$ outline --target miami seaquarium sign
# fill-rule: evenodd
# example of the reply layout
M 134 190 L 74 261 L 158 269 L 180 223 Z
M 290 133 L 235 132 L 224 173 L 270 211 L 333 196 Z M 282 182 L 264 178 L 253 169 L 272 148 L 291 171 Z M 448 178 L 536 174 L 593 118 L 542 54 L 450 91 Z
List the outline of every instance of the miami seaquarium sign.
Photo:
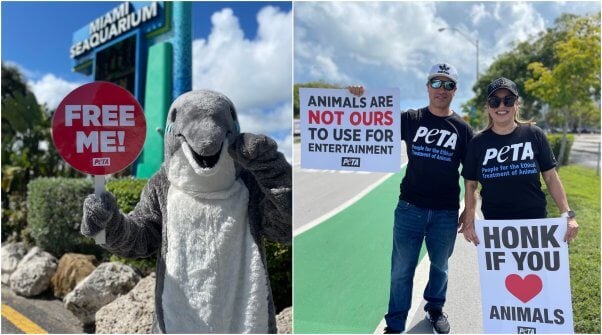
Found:
M 99 46 L 104 44 L 127 32 L 132 30 L 144 23 L 158 17 L 163 7 L 159 6 L 157 2 L 153 2 L 148 5 L 138 8 L 134 8 L 130 2 L 125 2 L 89 23 L 88 28 L 88 34 L 86 38 L 76 42 L 70 47 L 70 54 L 71 58 L 76 58 Z

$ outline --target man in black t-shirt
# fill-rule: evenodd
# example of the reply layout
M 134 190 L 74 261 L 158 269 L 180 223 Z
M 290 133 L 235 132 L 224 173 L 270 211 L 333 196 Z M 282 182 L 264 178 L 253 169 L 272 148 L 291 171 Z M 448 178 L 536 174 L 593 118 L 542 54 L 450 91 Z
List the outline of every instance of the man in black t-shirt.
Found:
M 416 110 L 411 110 L 401 114 L 401 129 L 402 139 L 407 143 L 408 162 L 405 176 L 401 182 L 399 200 L 395 213 L 394 223 L 390 297 L 388 311 L 385 317 L 387 325 L 384 333 L 399 333 L 405 330 L 405 325 L 411 303 L 413 279 L 423 241 L 425 242 L 431 264 L 428 283 L 424 291 L 424 298 L 427 302 L 425 309 L 428 319 L 437 333 L 449 333 L 450 327 L 446 316 L 442 311 L 446 296 L 447 285 L 448 259 L 452 253 L 457 233 L 459 202 L 459 165 L 465 160 L 468 144 L 473 136 L 470 126 L 458 115 L 449 108 L 457 87 L 457 73 L 454 67 L 445 63 L 433 65 L 430 71 L 426 85 L 429 97 L 429 106 Z M 351 86 L 351 93 L 359 95 L 363 94 L 363 87 Z

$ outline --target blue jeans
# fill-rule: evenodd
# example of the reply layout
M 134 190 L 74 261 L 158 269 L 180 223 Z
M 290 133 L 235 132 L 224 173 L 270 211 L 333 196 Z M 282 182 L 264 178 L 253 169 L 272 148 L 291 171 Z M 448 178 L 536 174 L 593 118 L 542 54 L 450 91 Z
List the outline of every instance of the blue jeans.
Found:
M 448 259 L 452 254 L 457 233 L 458 210 L 436 210 L 419 208 L 407 202 L 400 200 L 395 211 L 395 217 L 393 233 L 393 248 L 391 262 L 391 277 L 390 296 L 388 312 L 384 317 L 389 328 L 403 331 L 411 304 L 413 280 L 423 239 L 426 243 L 426 246 L 431 264 L 428 283 L 424 291 L 423 297 L 427 302 L 425 309 L 436 308 L 442 308 L 445 302 L 448 277 Z

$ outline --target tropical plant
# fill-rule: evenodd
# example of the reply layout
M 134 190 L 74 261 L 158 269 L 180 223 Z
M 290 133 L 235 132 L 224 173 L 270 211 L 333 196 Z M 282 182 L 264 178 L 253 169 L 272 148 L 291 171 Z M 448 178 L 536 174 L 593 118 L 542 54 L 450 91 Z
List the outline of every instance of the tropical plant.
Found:
M 554 52 L 555 64 L 551 67 L 535 61 L 527 66 L 533 76 L 525 82 L 526 89 L 551 107 L 552 110 L 557 111 L 563 128 L 563 138 L 558 159 L 562 162 L 566 139 L 566 135 L 569 130 L 569 125 L 577 120 L 581 120 L 589 114 L 595 111 L 595 100 L 600 101 L 600 68 L 601 64 L 600 57 L 600 14 L 582 17 L 573 17 L 566 22 L 567 35 L 565 39 L 554 44 Z
M 486 99 L 485 91 L 488 84 L 497 77 L 506 77 L 513 80 L 517 85 L 522 98 L 521 116 L 525 119 L 530 119 L 547 125 L 554 126 L 562 125 L 564 121 L 558 109 L 553 107 L 539 94 L 527 86 L 527 82 L 537 76 L 529 67 L 532 63 L 540 64 L 540 68 L 553 69 L 566 59 L 559 58 L 558 47 L 564 44 L 593 46 L 597 42 L 597 54 L 595 49 L 591 49 L 581 56 L 591 57 L 592 62 L 597 60 L 598 65 L 593 64 L 589 70 L 597 73 L 599 78 L 600 29 L 600 13 L 588 16 L 579 16 L 571 14 L 563 14 L 555 22 L 554 26 L 526 41 L 518 44 L 510 51 L 499 55 L 485 72 L 480 77 L 473 87 L 476 96 L 462 106 L 463 113 L 474 116 L 473 127 L 478 128 L 483 126 L 488 122 L 486 113 L 476 111 L 484 111 Z M 570 116 L 569 121 L 570 125 L 582 124 L 587 125 L 599 125 L 599 113 L 597 108 L 592 109 L 590 103 L 574 104 L 568 112 Z M 589 93 L 588 100 L 599 100 L 600 92 L 599 83 L 582 92 Z M 585 25 L 592 29 L 575 29 L 580 25 Z
M 26 224 L 27 215 L 25 203 L 28 181 L 40 176 L 75 175 L 76 173 L 63 162 L 58 155 L 52 143 L 51 134 L 51 112 L 45 107 L 39 105 L 34 95 L 28 88 L 25 80 L 17 68 L 6 65 L 2 62 L 1 121 L 2 178 L 1 182 L 2 202 L 2 241 L 11 236 L 16 239 L 22 239 L 21 232 Z

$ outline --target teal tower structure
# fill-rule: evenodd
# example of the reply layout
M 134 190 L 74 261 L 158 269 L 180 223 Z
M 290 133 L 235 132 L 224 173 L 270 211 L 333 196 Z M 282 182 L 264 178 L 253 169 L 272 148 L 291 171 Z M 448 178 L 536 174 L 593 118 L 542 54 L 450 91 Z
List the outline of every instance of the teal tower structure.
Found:
M 163 161 L 164 143 L 163 139 L 167 114 L 172 101 L 180 95 L 192 89 L 192 51 L 191 2 L 166 2 L 124 2 L 108 12 L 101 15 L 74 33 L 72 46 L 70 51 L 73 62 L 73 70 L 92 77 L 95 81 L 100 80 L 113 82 L 129 90 L 144 108 L 147 127 L 147 134 L 142 152 L 133 167 L 132 172 L 137 178 L 149 178 L 159 169 Z

